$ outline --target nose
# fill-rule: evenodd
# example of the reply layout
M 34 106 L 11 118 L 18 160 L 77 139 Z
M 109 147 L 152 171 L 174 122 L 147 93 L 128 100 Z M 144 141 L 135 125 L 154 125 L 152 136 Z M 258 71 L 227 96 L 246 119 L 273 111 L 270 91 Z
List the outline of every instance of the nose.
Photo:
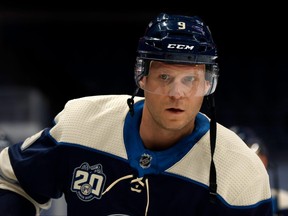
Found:
M 174 82 L 170 84 L 170 86 L 168 94 L 169 97 L 173 97 L 177 99 L 179 99 L 185 96 L 185 87 L 183 86 L 184 85 L 178 82 Z

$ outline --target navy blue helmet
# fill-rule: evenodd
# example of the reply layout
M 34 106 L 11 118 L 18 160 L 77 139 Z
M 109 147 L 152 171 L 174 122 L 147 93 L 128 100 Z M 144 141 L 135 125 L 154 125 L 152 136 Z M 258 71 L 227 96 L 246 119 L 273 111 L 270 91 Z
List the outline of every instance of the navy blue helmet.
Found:
M 137 86 L 139 81 L 144 76 L 148 75 L 150 62 L 152 60 L 175 63 L 188 64 L 206 64 L 206 79 L 211 82 L 211 87 L 206 96 L 214 92 L 217 84 L 218 74 L 218 65 L 215 60 L 218 58 L 216 46 L 212 38 L 210 30 L 198 16 L 191 16 L 193 17 L 178 15 L 169 15 L 165 13 L 161 13 L 153 20 L 149 23 L 144 36 L 139 39 L 135 69 L 135 79 Z

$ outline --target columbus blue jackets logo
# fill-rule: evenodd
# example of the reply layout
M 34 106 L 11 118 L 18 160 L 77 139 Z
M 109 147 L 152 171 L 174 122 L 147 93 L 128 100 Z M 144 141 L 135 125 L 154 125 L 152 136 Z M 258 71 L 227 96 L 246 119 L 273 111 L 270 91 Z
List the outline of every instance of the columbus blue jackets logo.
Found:
M 79 167 L 75 168 L 73 175 L 73 177 L 71 187 L 71 191 L 76 193 L 79 198 L 80 199 L 84 201 L 90 201 L 95 198 L 100 199 L 102 195 L 103 190 L 105 183 L 106 177 L 102 169 L 102 165 L 98 164 L 91 166 L 87 163 L 85 162 Z

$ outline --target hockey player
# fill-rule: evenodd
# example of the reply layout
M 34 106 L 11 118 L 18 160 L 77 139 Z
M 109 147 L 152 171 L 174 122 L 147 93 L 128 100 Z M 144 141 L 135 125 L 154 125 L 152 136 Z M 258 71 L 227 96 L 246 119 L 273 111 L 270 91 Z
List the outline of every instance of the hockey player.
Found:
M 51 128 L 47 128 L 26 139 L 23 143 L 15 144 L 0 153 L 0 212 L 4 215 L 36 215 L 51 205 L 51 198 L 60 198 L 64 193 L 67 204 L 67 211 L 69 216 L 80 215 L 134 215 L 163 216 L 173 215 L 208 216 L 272 216 L 271 192 L 267 171 L 259 159 L 234 132 L 215 121 L 215 103 L 213 95 L 217 85 L 218 76 L 217 51 L 208 26 L 197 16 L 170 15 L 162 12 L 149 23 L 144 36 L 139 40 L 134 75 L 137 86 L 134 95 L 107 95 L 89 96 L 68 101 L 64 108 L 55 118 L 55 125 Z M 211 112 L 206 115 L 200 111 L 205 98 Z M 144 92 L 144 97 L 137 94 L 139 89 Z

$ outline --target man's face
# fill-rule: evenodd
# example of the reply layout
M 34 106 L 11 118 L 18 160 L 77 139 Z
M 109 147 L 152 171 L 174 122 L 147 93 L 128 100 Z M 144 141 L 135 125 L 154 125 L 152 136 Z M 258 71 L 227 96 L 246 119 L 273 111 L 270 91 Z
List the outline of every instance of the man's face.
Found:
M 148 112 L 157 124 L 161 127 L 171 130 L 177 130 L 194 125 L 195 118 L 201 107 L 205 93 L 209 88 L 209 84 L 205 79 L 205 65 L 193 65 L 175 64 L 153 61 L 150 66 L 149 75 L 141 80 L 140 84 L 144 90 L 145 98 L 145 108 L 147 108 Z

